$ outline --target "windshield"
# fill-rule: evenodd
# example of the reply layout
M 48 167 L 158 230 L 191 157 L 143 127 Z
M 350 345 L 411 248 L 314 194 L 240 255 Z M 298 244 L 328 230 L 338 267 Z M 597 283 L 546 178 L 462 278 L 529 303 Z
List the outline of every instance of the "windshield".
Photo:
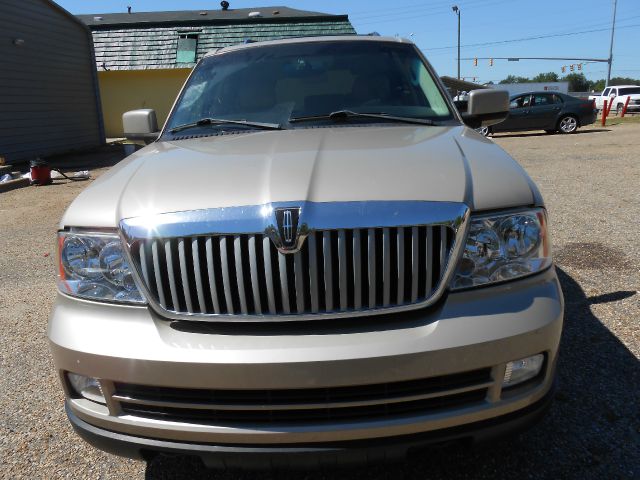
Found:
M 632 87 L 630 88 L 620 88 L 619 91 L 619 95 L 623 95 L 640 94 L 640 87 Z
M 326 115 L 334 111 L 345 110 L 361 113 L 384 113 L 390 115 L 436 120 L 453 119 L 452 114 L 436 83 L 413 45 L 387 42 L 336 41 L 285 44 L 253 47 L 207 57 L 196 67 L 177 103 L 167 124 L 167 130 L 208 118 L 242 120 L 279 124 L 289 128 L 300 125 L 288 124 L 290 118 Z M 204 130 L 214 128 L 252 128 L 247 125 L 234 125 L 209 122 L 197 127 Z M 361 122 L 384 122 L 384 119 L 358 118 Z

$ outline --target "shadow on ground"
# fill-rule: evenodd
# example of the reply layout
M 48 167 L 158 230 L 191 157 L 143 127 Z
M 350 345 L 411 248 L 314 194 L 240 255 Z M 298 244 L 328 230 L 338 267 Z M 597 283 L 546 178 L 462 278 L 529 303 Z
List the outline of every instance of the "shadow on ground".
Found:
M 43 159 L 53 168 L 57 168 L 64 172 L 70 172 L 82 170 L 90 170 L 114 166 L 126 156 L 124 146 L 120 143 L 110 143 L 98 147 L 80 150 L 63 154 L 47 156 Z M 29 170 L 29 162 L 24 162 L 14 165 L 23 173 Z
M 551 133 L 547 133 L 544 131 L 529 131 L 517 133 L 499 132 L 492 134 L 492 137 L 497 138 L 511 138 L 530 137 L 543 136 L 554 135 L 558 134 L 557 132 Z M 577 135 L 594 133 L 607 132 L 611 131 L 610 129 L 602 128 L 592 128 L 588 129 L 580 129 L 570 135 Z
M 416 479 L 549 479 L 553 478 L 592 479 L 631 479 L 640 477 L 640 410 L 637 403 L 640 398 L 640 362 L 591 312 L 591 305 L 617 301 L 636 295 L 636 291 L 616 291 L 588 298 L 578 283 L 563 270 L 557 269 L 565 297 L 565 325 L 562 339 L 558 391 L 550 412 L 541 423 L 518 437 L 471 448 L 457 446 L 421 451 L 407 462 L 350 470 L 295 472 L 216 472 L 205 469 L 198 459 L 178 458 L 159 458 L 147 465 L 146 479 L 233 479 L 254 480 L 271 478 L 286 479 L 336 479 L 349 478 L 370 480 L 399 478 Z

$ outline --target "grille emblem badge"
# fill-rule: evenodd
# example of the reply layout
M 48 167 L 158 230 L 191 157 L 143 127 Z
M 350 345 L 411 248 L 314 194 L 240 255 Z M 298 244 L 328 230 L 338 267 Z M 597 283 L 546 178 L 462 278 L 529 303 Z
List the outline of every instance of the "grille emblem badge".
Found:
M 282 250 L 295 250 L 297 246 L 298 228 L 300 213 L 300 207 L 294 207 L 292 208 L 284 208 L 276 209 L 275 212 L 278 234 Z

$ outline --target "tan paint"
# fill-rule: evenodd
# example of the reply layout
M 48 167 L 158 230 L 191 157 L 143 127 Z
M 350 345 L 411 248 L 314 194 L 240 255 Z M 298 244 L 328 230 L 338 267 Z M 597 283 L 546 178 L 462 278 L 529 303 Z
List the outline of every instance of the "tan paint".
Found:
M 120 71 L 99 71 L 98 75 L 106 135 L 109 138 L 123 137 L 122 114 L 127 111 L 142 108 L 153 108 L 156 112 L 159 126 L 162 126 L 180 89 L 192 69 L 163 69 L 161 70 Z
M 333 202 L 337 201 L 412 200 L 462 202 L 477 210 L 524 206 L 536 203 L 530 180 L 520 166 L 497 145 L 464 126 L 447 127 L 395 126 L 316 128 L 236 134 L 154 143 L 133 155 L 84 190 L 64 215 L 60 226 L 115 227 L 121 219 L 160 213 L 292 201 Z

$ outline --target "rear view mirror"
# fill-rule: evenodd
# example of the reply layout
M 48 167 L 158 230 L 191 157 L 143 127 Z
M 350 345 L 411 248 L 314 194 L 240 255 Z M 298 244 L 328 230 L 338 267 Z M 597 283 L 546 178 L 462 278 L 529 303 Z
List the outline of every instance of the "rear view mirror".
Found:
M 127 139 L 137 141 L 141 140 L 148 144 L 154 141 L 158 138 L 159 132 L 156 115 L 154 109 L 139 109 L 127 112 L 123 114 L 123 126 L 124 134 Z
M 509 92 L 502 90 L 482 89 L 480 90 L 474 90 L 469 93 L 467 111 L 463 116 L 464 123 L 473 129 L 492 125 L 502 122 L 508 116 L 509 110 Z

